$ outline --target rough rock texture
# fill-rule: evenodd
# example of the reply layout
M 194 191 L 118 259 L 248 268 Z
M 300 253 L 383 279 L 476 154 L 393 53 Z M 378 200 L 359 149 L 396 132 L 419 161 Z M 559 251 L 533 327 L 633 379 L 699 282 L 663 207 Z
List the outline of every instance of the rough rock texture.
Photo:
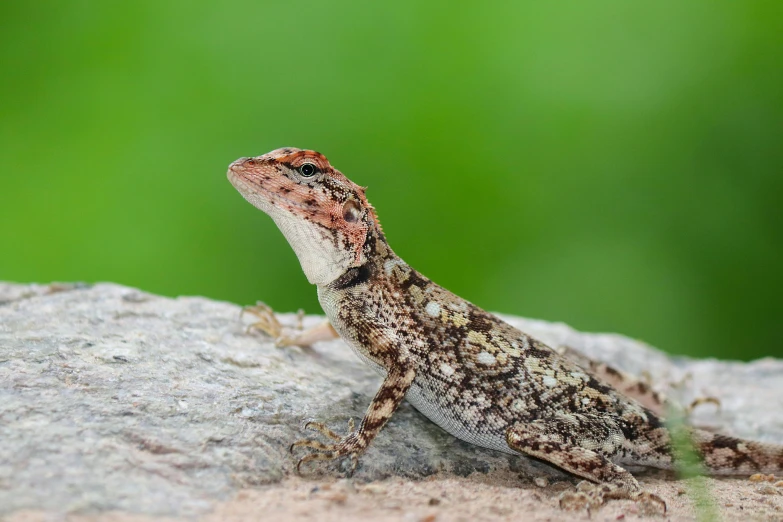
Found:
M 291 442 L 303 436 L 301 428 L 306 420 L 318 419 L 343 432 L 349 417 L 361 417 L 380 381 L 341 341 L 320 343 L 311 350 L 277 348 L 261 334 L 246 334 L 238 305 L 194 297 L 164 298 L 114 284 L 82 285 L 21 285 L 0 283 L 0 516 L 31 509 L 37 512 L 91 514 L 111 511 L 147 515 L 190 516 L 208 513 L 243 489 L 279 482 L 291 474 L 295 459 L 286 452 Z M 579 333 L 562 324 L 506 317 L 509 322 L 553 345 L 566 345 L 635 374 L 648 373 L 659 386 L 685 403 L 698 396 L 719 397 L 722 408 L 704 404 L 692 417 L 693 423 L 739 436 L 783 443 L 783 361 L 770 358 L 748 363 L 672 358 L 644 344 L 618 335 Z M 568 477 L 544 464 L 467 445 L 446 434 L 405 404 L 360 461 L 355 478 L 357 485 L 391 476 L 418 479 L 439 473 L 438 477 L 465 477 L 474 472 L 512 473 L 520 484 L 533 489 L 533 479 L 563 480 Z M 315 477 L 338 475 L 338 464 L 309 468 Z M 322 319 L 308 316 L 306 326 Z

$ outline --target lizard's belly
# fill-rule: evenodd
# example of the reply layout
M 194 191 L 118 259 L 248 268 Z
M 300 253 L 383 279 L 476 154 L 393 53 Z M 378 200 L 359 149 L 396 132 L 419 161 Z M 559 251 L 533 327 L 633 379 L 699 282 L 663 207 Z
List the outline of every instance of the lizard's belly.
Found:
M 506 427 L 492 426 L 487 422 L 477 419 L 464 418 L 445 405 L 440 404 L 437 398 L 429 393 L 422 387 L 414 383 L 406 395 L 406 399 L 421 413 L 444 430 L 460 440 L 482 447 L 511 454 L 519 454 L 508 446 L 505 436 Z

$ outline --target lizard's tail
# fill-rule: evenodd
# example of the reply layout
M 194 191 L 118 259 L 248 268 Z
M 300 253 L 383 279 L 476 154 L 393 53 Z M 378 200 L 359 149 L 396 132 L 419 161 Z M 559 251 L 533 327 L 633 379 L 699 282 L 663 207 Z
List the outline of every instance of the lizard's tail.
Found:
M 783 472 L 783 445 L 779 445 L 746 440 L 724 435 L 712 433 L 696 429 L 692 433 L 692 438 L 696 451 L 702 456 L 704 464 L 710 474 L 719 475 L 766 473 L 778 473 Z

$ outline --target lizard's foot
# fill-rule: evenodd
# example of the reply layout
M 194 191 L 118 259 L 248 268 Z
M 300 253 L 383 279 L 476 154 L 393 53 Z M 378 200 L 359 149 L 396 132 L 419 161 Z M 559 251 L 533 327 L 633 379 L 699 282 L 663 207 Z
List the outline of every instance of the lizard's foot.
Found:
M 610 499 L 626 499 L 633 500 L 640 505 L 640 510 L 646 514 L 665 514 L 667 510 L 666 502 L 657 495 L 644 491 L 636 491 L 632 492 L 606 484 L 596 484 L 586 481 L 582 481 L 577 486 L 577 492 L 563 492 L 559 498 L 560 509 L 571 510 L 581 510 L 585 509 L 589 512 L 600 507 Z
M 253 330 L 259 330 L 274 339 L 277 346 L 281 346 L 280 342 L 283 342 L 283 327 L 277 318 L 271 307 L 259 300 L 256 305 L 243 307 L 240 313 L 240 318 L 246 313 L 253 315 L 258 320 L 246 327 L 246 334 Z
M 309 422 L 305 425 L 305 429 L 311 429 L 336 442 L 327 444 L 315 439 L 304 439 L 294 442 L 290 448 L 291 453 L 296 447 L 304 447 L 316 450 L 299 459 L 295 467 L 297 473 L 299 473 L 301 465 L 313 461 L 342 459 L 340 458 L 349 457 L 351 462 L 350 467 L 347 473 L 349 477 L 357 467 L 359 454 L 363 452 L 366 447 L 362 437 L 355 427 L 353 417 L 348 422 L 349 434 L 343 437 L 333 431 L 323 424 L 318 422 Z
M 277 347 L 297 346 L 307 347 L 319 341 L 330 340 L 339 336 L 328 321 L 322 323 L 307 330 L 303 330 L 304 310 L 297 311 L 297 324 L 294 332 L 283 326 L 277 318 L 272 308 L 262 302 L 258 302 L 255 306 L 248 306 L 243 308 L 241 314 L 248 313 L 259 319 L 247 327 L 246 331 L 259 330 L 271 337 Z

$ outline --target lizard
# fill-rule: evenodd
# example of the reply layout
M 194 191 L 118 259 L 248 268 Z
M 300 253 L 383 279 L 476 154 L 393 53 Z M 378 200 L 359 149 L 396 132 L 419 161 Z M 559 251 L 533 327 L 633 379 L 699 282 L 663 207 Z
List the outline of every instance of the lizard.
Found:
M 350 420 L 348 434 L 340 435 L 318 421 L 305 425 L 332 442 L 303 438 L 290 447 L 310 450 L 296 463 L 296 469 L 307 462 L 348 458 L 352 469 L 404 399 L 449 434 L 466 442 L 500 452 L 537 458 L 585 480 L 586 487 L 561 495 L 561 507 L 577 501 L 591 506 L 612 499 L 632 499 L 666 510 L 665 500 L 643 489 L 626 467 L 677 468 L 679 457 L 663 415 L 619 391 L 568 356 L 441 287 L 412 268 L 391 250 L 376 213 L 366 197 L 366 189 L 352 182 L 318 152 L 293 148 L 280 148 L 259 156 L 238 158 L 226 171 L 230 183 L 248 202 L 271 217 L 293 249 L 310 284 L 316 285 L 318 298 L 330 325 L 320 333 L 333 329 L 361 359 L 382 377 L 382 383 L 357 427 Z M 708 473 L 736 475 L 783 471 L 783 445 L 755 442 L 688 427 L 687 435 Z

